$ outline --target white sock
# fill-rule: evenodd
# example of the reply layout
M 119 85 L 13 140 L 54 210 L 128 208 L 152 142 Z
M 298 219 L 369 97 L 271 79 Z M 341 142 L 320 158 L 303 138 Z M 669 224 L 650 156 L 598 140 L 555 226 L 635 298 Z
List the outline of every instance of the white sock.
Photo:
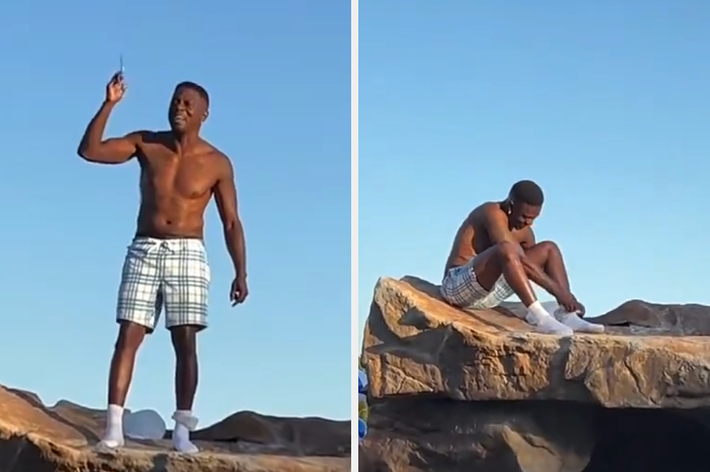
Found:
M 177 410 L 172 417 L 175 421 L 175 426 L 172 434 L 173 448 L 179 452 L 192 454 L 198 452 L 199 450 L 190 440 L 190 431 L 195 429 L 198 421 L 196 417 L 192 416 L 192 412 L 188 410 Z
M 100 444 L 111 449 L 123 446 L 124 444 L 123 427 L 123 414 L 124 408 L 118 405 L 110 404 L 107 410 L 106 427 L 104 437 Z
M 561 307 L 557 309 L 553 314 L 556 319 L 572 329 L 579 332 L 594 333 L 598 334 L 603 333 L 605 329 L 604 325 L 591 323 L 583 319 L 575 312 L 568 312 Z
M 534 301 L 529 307 L 525 318 L 527 322 L 536 328 L 536 331 L 547 334 L 552 334 L 564 336 L 570 336 L 573 334 L 573 330 L 569 327 L 558 321 L 552 316 L 547 311 L 539 301 Z

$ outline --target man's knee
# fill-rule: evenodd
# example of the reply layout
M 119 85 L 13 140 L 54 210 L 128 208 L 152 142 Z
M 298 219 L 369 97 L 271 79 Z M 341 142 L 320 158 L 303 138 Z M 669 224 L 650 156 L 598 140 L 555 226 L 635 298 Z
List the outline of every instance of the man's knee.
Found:
M 547 253 L 553 252 L 557 253 L 561 252 L 558 246 L 554 241 L 545 240 L 547 241 L 542 241 L 534 245 L 531 249 L 535 249 L 538 251 L 543 251 Z
M 170 329 L 172 342 L 176 356 L 191 356 L 196 355 L 196 335 L 199 330 L 198 326 L 186 325 L 188 326 L 178 326 Z
M 520 254 L 522 253 L 522 249 L 520 245 L 516 243 L 507 241 L 502 241 L 495 246 L 495 253 L 497 257 L 500 261 L 506 262 L 520 259 Z
M 144 338 L 147 331 L 145 327 L 136 323 L 128 322 L 121 322 L 119 331 L 115 345 L 115 349 L 118 351 L 137 351 Z

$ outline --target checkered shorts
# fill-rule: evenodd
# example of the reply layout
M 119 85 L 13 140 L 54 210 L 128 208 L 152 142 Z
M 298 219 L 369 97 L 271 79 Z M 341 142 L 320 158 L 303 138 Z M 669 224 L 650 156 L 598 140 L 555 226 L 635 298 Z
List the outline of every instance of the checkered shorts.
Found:
M 159 318 L 162 305 L 165 307 L 167 328 L 184 325 L 207 326 L 207 312 L 210 271 L 203 242 L 197 239 L 162 239 L 138 237 L 129 246 L 123 267 L 121 281 L 119 289 L 116 318 L 118 322 L 129 321 L 146 327 L 149 333 L 153 331 Z
M 474 262 L 476 258 L 475 256 L 465 264 L 461 266 L 449 269 L 443 279 L 440 291 L 443 298 L 449 303 L 455 306 L 465 309 L 483 309 L 496 307 L 514 294 L 503 275 L 497 280 L 492 289 L 488 291 L 479 284 L 474 269 Z

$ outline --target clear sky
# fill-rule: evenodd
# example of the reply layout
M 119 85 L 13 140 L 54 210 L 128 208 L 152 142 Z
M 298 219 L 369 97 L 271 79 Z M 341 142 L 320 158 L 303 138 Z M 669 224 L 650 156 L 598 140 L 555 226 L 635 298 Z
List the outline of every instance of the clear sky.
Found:
M 360 327 L 364 325 L 375 282 L 379 276 L 417 275 L 438 283 L 457 227 L 470 210 L 482 202 L 503 199 L 513 182 L 526 178 L 536 180 L 546 193 L 546 203 L 535 227 L 537 238 L 558 241 L 568 262 L 573 290 L 594 316 L 635 297 L 657 302 L 696 302 L 710 304 L 706 272 L 710 262 L 707 215 L 710 142 L 708 127 L 710 120 L 710 65 L 706 59 L 710 46 L 710 1 L 560 1 L 542 0 L 406 2 L 360 0 L 359 287 Z
M 0 280 L 3 322 L 0 338 L 0 383 L 36 391 L 49 404 L 62 397 L 94 407 L 105 407 L 107 371 L 117 329 L 114 322 L 117 287 L 124 253 L 134 234 L 139 193 L 137 163 L 103 167 L 82 162 L 74 151 L 88 121 L 102 103 L 105 83 L 119 65 L 119 54 L 124 55 L 128 93 L 110 121 L 106 135 L 120 135 L 136 129 L 160 129 L 167 126 L 167 108 L 174 86 L 181 80 L 197 81 L 211 93 L 211 113 L 203 135 L 230 156 L 234 163 L 247 244 L 250 297 L 245 305 L 232 309 L 227 296 L 233 273 L 214 204 L 207 209 L 206 244 L 213 268 L 211 298 L 210 328 L 200 335 L 201 380 L 194 411 L 204 425 L 237 410 L 248 409 L 275 415 L 316 415 L 346 419 L 350 413 L 350 2 L 324 0 L 265 2 L 202 1 L 189 8 L 185 2 L 57 2 L 34 0 L 5 4 L 0 39 L 3 73 L 0 80 L 5 96 L 0 122 L 4 137 L 1 194 L 4 230 L 0 234 Z M 173 358 L 168 332 L 161 326 L 141 350 L 127 407 L 158 409 L 166 418 L 173 412 Z

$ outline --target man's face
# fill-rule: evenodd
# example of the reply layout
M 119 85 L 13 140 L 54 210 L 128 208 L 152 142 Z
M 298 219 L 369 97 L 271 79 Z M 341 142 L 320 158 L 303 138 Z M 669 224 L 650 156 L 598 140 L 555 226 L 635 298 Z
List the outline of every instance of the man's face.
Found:
M 541 207 L 529 205 L 524 203 L 518 203 L 512 202 L 511 209 L 511 213 L 509 216 L 509 226 L 515 230 L 520 230 L 532 225 L 535 219 L 540 215 Z
M 173 131 L 179 131 L 181 132 L 199 130 L 201 123 L 207 118 L 207 106 L 205 101 L 197 91 L 187 87 L 183 87 L 177 89 L 173 95 L 169 109 L 169 122 Z

